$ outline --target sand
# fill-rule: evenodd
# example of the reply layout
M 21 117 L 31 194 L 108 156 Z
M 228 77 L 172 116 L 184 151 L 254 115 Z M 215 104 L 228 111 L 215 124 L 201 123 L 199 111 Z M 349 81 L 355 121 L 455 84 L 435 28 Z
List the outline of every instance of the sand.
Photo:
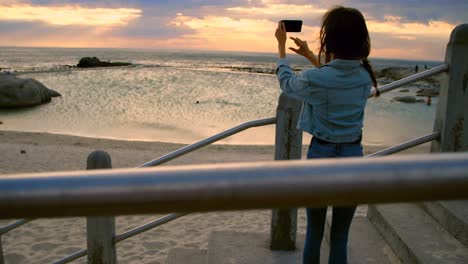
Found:
M 89 138 L 41 133 L 35 133 L 0 131 L 0 174 L 8 174 L 24 172 L 37 172 L 85 169 L 87 155 L 94 150 L 99 149 L 105 150 L 111 154 L 114 168 L 135 167 L 184 146 L 179 144 L 156 142 L 139 142 Z M 200 249 L 207 249 L 208 237 L 211 231 L 269 232 L 271 210 L 198 213 L 188 215 L 117 244 L 118 262 L 123 263 L 165 263 L 169 250 L 176 247 Z M 2 236 L 1 240 L 6 263 L 51 263 L 86 247 L 85 218 L 57 218 L 35 220 Z M 167 163 L 167 165 L 254 161 L 273 160 L 274 146 L 252 146 L 212 145 Z M 155 219 L 163 215 L 133 215 L 116 217 L 116 233 L 119 234 Z M 298 221 L 298 233 L 305 233 L 305 211 L 299 208 Z M 427 144 L 404 153 L 422 153 L 428 151 L 430 145 Z M 365 216 L 367 207 L 363 205 L 358 208 L 356 217 Z M 366 154 L 372 153 L 384 147 L 364 147 Z M 84 257 L 72 263 L 87 263 Z M 13 220 L 1 220 L 0 225 L 8 224 Z

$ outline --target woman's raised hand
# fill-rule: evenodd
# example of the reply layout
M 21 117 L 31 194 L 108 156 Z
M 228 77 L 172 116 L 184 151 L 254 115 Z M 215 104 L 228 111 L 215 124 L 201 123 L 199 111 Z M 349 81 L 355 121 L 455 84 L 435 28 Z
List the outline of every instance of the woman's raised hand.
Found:
M 307 58 L 314 66 L 319 67 L 320 65 L 317 59 L 314 54 L 309 48 L 307 42 L 300 39 L 296 37 L 290 37 L 290 39 L 292 39 L 294 41 L 298 48 L 296 48 L 290 47 L 289 49 L 300 55 L 301 55 Z
M 286 51 L 285 44 L 287 39 L 287 35 L 284 23 L 280 21 L 278 24 L 278 26 L 275 32 L 275 36 L 278 42 L 278 53 L 280 58 L 285 58 L 286 56 Z
M 304 56 L 305 57 L 309 56 L 312 54 L 313 56 L 313 52 L 309 49 L 307 42 L 300 39 L 301 38 L 294 37 L 290 37 L 290 39 L 292 39 L 298 47 L 299 48 L 295 48 L 291 47 L 289 49 L 300 55 Z
M 284 23 L 284 22 L 279 21 L 278 26 L 275 33 L 275 36 L 277 40 L 279 45 L 285 45 L 287 39 L 287 35 Z

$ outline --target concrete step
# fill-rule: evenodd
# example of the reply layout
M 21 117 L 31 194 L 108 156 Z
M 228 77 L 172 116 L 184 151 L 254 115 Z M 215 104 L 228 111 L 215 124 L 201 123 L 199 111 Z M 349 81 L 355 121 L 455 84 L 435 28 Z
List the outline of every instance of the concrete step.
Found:
M 207 250 L 190 249 L 184 248 L 174 248 L 169 251 L 169 253 L 166 264 L 186 264 L 188 263 L 193 264 L 206 264 L 207 262 Z
M 373 224 L 365 217 L 355 217 L 351 225 L 349 237 L 348 252 L 348 263 L 353 264 L 401 264 L 400 260 L 393 251 L 390 246 L 386 243 L 384 239 L 375 228 Z M 329 245 L 330 239 L 330 229 L 332 221 L 332 217 L 327 217 L 327 223 L 325 232 L 325 236 Z
M 369 206 L 368 217 L 402 261 L 404 263 L 416 263 L 433 264 L 438 263 L 464 264 L 468 263 L 468 249 L 456 239 L 453 237 L 428 214 L 420 207 L 414 204 L 390 204 L 388 205 L 377 205 Z
M 270 234 L 264 233 L 251 233 L 229 232 L 213 232 L 210 236 L 208 248 L 208 264 L 255 264 L 260 263 L 264 264 L 293 263 L 302 263 L 302 255 L 304 239 L 304 235 L 298 235 L 296 244 L 298 248 L 294 251 L 273 251 L 269 249 L 269 238 Z M 325 240 L 322 244 L 321 256 L 321 264 L 327 263 L 329 249 Z
M 429 203 L 422 203 L 423 208 L 437 220 L 449 233 L 457 239 L 468 248 L 468 200 L 462 201 L 441 201 Z

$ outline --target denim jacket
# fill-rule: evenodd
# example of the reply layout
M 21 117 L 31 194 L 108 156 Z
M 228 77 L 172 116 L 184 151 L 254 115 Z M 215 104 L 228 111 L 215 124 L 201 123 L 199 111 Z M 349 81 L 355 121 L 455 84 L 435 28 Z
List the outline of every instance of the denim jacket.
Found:
M 360 60 L 344 60 L 336 59 L 321 67 L 305 70 L 297 75 L 292 71 L 287 60 L 281 58 L 277 64 L 277 74 L 281 90 L 288 95 L 297 98 L 303 102 L 302 108 L 297 128 L 307 132 L 320 139 L 336 143 L 352 142 L 357 140 L 361 137 L 364 117 L 364 109 L 371 89 L 372 83 L 371 79 L 368 73 L 361 64 Z

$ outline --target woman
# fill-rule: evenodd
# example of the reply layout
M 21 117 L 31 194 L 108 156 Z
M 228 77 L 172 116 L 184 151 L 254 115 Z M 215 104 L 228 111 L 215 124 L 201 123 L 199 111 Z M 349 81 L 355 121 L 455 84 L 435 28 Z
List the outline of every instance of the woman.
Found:
M 364 110 L 372 85 L 375 87 L 375 95 L 379 96 L 376 79 L 367 58 L 370 52 L 370 40 L 365 20 L 363 16 L 358 10 L 339 6 L 328 11 L 323 17 L 320 34 L 320 46 L 317 58 L 308 47 L 306 42 L 298 38 L 290 37 L 298 47 L 289 49 L 308 59 L 316 68 L 306 70 L 296 76 L 286 60 L 286 44 L 287 36 L 284 25 L 280 22 L 275 34 L 278 42 L 279 60 L 277 64 L 277 73 L 282 91 L 303 101 L 303 105 L 297 128 L 313 135 L 306 158 L 360 157 L 364 155 L 361 144 Z M 330 239 L 330 248 L 329 263 L 347 263 L 347 247 L 349 230 L 356 206 L 340 207 L 334 205 Z M 320 248 L 323 237 L 327 207 L 322 208 L 307 208 L 307 227 L 303 258 L 303 263 L 320 263 Z M 322 58 L 326 59 L 325 64 L 321 65 Z

